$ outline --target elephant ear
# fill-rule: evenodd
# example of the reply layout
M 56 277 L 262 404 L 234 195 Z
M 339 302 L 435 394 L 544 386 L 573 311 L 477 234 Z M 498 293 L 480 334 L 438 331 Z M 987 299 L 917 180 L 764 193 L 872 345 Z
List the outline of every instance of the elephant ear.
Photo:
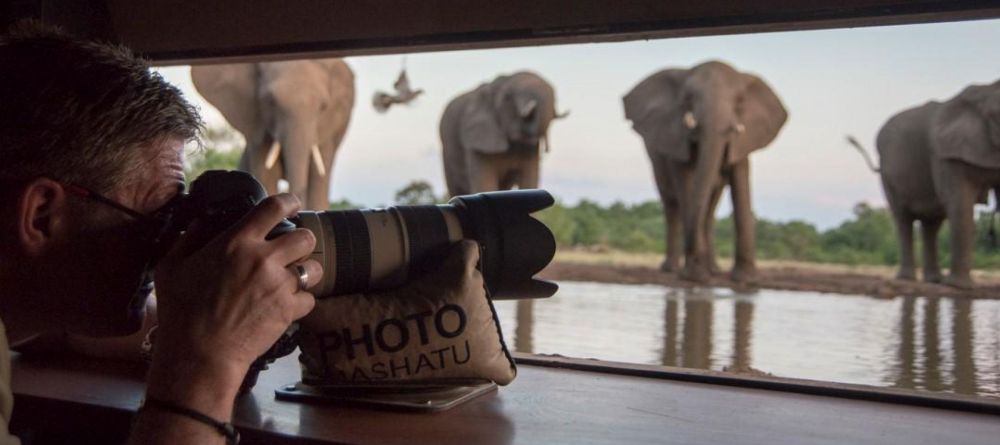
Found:
M 748 74 L 742 74 L 745 84 L 744 90 L 741 101 L 736 105 L 738 118 L 743 127 L 743 131 L 735 135 L 730 148 L 728 162 L 732 164 L 742 161 L 752 152 L 768 145 L 774 140 L 787 119 L 787 112 L 780 100 L 770 87 L 763 80 L 756 76 Z
M 683 124 L 684 109 L 681 105 L 680 90 L 688 71 L 683 69 L 668 69 L 653 74 L 638 84 L 623 97 L 623 102 L 626 119 L 632 122 L 633 128 L 643 139 L 648 151 L 662 153 L 677 161 L 684 162 L 691 160 L 689 131 Z
M 459 134 L 459 139 L 465 149 L 487 154 L 496 154 L 506 152 L 509 147 L 508 141 L 497 120 L 494 109 L 494 98 L 488 85 L 484 85 L 475 91 L 473 97 L 462 112 Z
M 968 87 L 952 100 L 947 101 L 934 117 L 931 124 L 932 145 L 937 156 L 947 159 L 958 159 L 980 167 L 993 168 L 1000 168 L 1000 82 L 988 86 L 976 85 Z
M 232 126 L 246 137 L 250 137 L 250 134 L 260 128 L 257 106 L 257 76 L 255 64 L 227 64 L 217 65 L 192 66 L 191 71 L 192 81 L 197 91 L 210 103 L 217 108 Z

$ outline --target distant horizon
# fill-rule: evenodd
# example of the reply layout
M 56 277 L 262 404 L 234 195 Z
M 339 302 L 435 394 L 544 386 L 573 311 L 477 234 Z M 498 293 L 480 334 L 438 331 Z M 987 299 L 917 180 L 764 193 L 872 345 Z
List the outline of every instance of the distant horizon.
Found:
M 1000 78 L 1000 58 L 995 54 L 1000 38 L 1000 20 L 978 21 L 636 41 L 408 54 L 404 58 L 412 86 L 427 90 L 416 102 L 378 115 L 370 103 L 375 90 L 389 91 L 403 63 L 403 55 L 352 57 L 346 59 L 356 74 L 356 101 L 350 126 L 335 163 L 330 201 L 345 199 L 367 205 L 391 204 L 394 193 L 413 180 L 427 180 L 438 194 L 445 193 L 437 129 L 441 111 L 451 98 L 501 74 L 526 69 L 538 72 L 555 86 L 558 110 L 571 110 L 570 117 L 552 124 L 552 152 L 543 155 L 541 185 L 570 206 L 585 198 L 606 205 L 616 201 L 635 203 L 658 199 L 644 145 L 622 114 L 621 96 L 649 74 L 667 67 L 689 67 L 707 60 L 723 60 L 739 70 L 758 74 L 778 93 L 789 112 L 789 120 L 771 146 L 751 156 L 753 209 L 759 217 L 778 222 L 800 219 L 824 231 L 851 218 L 854 205 L 863 201 L 874 207 L 886 206 L 878 178 L 843 138 L 853 134 L 874 157 L 875 133 L 892 114 L 927 101 L 948 99 L 972 83 L 986 84 Z M 193 90 L 187 67 L 166 67 L 157 69 L 201 108 L 208 125 L 223 125 L 222 117 Z M 731 212 L 728 197 L 723 197 L 716 215 L 725 216 Z

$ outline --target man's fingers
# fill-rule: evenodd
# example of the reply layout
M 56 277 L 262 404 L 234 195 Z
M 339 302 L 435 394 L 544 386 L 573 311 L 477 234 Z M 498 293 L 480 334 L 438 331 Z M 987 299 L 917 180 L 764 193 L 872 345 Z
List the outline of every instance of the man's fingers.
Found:
M 309 314 L 315 306 L 316 300 L 312 293 L 305 291 L 300 291 L 292 295 L 292 320 L 298 320 Z
M 301 202 L 293 194 L 283 193 L 268 197 L 251 210 L 233 229 L 236 233 L 242 232 L 254 239 L 262 239 L 285 218 L 295 215 L 301 207 Z
M 298 292 L 305 289 L 309 289 L 317 285 L 323 276 L 323 270 L 321 266 L 317 261 L 309 259 L 291 264 L 287 268 L 292 276 L 291 283 L 292 292 Z M 299 281 L 298 266 L 302 267 L 306 274 L 306 285 L 304 289 L 299 288 Z
M 268 242 L 268 248 L 275 259 L 281 264 L 288 264 L 310 255 L 314 250 L 316 243 L 315 235 L 309 229 L 299 228 L 283 235 L 279 236 Z

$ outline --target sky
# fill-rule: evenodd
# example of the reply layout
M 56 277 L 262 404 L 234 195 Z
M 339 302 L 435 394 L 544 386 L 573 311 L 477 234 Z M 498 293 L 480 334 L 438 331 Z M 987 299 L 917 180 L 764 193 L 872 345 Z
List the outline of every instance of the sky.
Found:
M 352 57 L 346 59 L 356 75 L 356 101 L 348 133 L 336 156 L 330 200 L 345 199 L 371 206 L 392 204 L 394 193 L 413 180 L 429 181 L 438 193 L 445 193 L 438 124 L 442 111 L 450 99 L 504 73 L 531 69 L 555 86 L 558 110 L 570 110 L 568 118 L 554 122 L 550 130 L 551 152 L 542 157 L 541 185 L 567 205 L 586 199 L 606 204 L 616 201 L 635 203 L 658 198 L 642 140 L 625 119 L 620 98 L 644 77 L 667 67 L 690 67 L 707 60 L 719 60 L 763 78 L 777 92 L 790 116 L 775 142 L 751 156 L 752 206 L 759 217 L 780 221 L 805 220 L 825 230 L 851 217 L 851 208 L 860 201 L 883 207 L 885 203 L 877 175 L 868 170 L 858 153 L 843 141 L 851 133 L 873 152 L 875 135 L 882 124 L 896 112 L 925 102 L 950 98 L 971 83 L 989 83 L 1000 77 L 1000 20 L 687 38 L 409 54 L 404 60 L 412 86 L 427 91 L 413 103 L 379 115 L 370 104 L 375 90 L 389 91 L 404 62 L 403 55 Z M 226 125 L 220 114 L 193 90 L 188 67 L 163 67 L 157 69 L 200 107 L 209 125 Z M 728 215 L 731 210 L 727 193 L 720 202 L 717 215 Z

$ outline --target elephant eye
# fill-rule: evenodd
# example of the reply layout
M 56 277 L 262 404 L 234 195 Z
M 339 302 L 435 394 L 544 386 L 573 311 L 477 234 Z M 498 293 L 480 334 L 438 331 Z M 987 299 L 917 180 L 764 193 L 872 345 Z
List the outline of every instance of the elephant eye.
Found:
M 693 110 L 693 100 L 692 96 L 688 93 L 684 93 L 681 97 L 681 108 L 684 110 Z
M 744 108 L 744 104 L 745 100 L 744 96 L 738 96 L 735 101 L 734 108 L 734 110 L 737 115 L 742 115 Z

